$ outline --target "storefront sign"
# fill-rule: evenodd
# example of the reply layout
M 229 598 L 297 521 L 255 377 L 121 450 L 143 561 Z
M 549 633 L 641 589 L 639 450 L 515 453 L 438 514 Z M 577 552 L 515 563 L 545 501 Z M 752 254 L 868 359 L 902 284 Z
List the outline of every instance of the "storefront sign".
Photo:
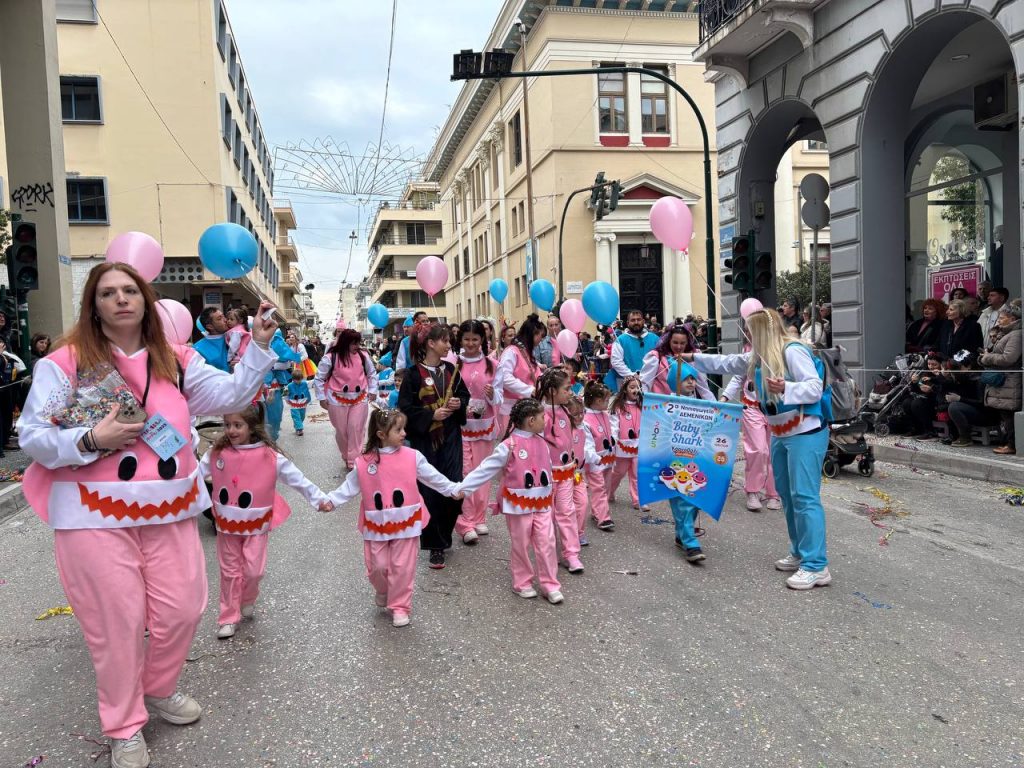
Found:
M 204 307 L 209 306 L 222 307 L 222 291 L 219 289 L 204 289 L 203 294 L 203 303 Z
M 982 265 L 975 264 L 968 266 L 929 271 L 929 297 L 949 302 L 951 292 L 957 288 L 964 288 L 969 295 L 977 295 L 978 286 L 984 280 L 984 273 Z
M 583 290 L 583 281 L 567 281 L 565 290 L 567 294 L 582 294 Z

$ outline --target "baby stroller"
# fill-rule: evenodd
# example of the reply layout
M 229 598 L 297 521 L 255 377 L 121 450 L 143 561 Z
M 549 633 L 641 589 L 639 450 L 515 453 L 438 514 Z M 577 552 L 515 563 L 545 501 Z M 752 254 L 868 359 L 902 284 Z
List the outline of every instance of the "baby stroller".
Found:
M 887 367 L 886 371 L 878 376 L 871 393 L 859 412 L 859 418 L 872 427 L 875 434 L 880 437 L 885 437 L 891 432 L 890 424 L 905 418 L 904 411 L 911 394 L 911 380 L 914 373 L 926 367 L 925 357 L 917 354 L 898 355 L 893 364 Z
M 869 427 L 860 416 L 857 407 L 857 388 L 841 359 L 841 348 L 836 348 L 816 351 L 826 368 L 826 380 L 832 389 L 832 420 L 829 424 L 829 443 L 822 467 L 823 476 L 831 479 L 837 477 L 842 467 L 857 462 L 857 469 L 862 476 L 869 477 L 873 475 L 875 459 L 873 449 L 867 442 L 865 435 Z

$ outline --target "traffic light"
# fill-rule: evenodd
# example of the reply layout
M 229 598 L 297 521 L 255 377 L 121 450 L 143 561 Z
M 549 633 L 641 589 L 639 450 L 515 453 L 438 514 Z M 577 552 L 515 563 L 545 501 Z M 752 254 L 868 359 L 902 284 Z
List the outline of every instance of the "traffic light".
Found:
M 17 324 L 18 313 L 16 295 L 12 292 L 8 291 L 5 286 L 0 286 L 0 311 L 8 318 L 8 322 L 12 324 Z
M 450 80 L 461 80 L 470 79 L 480 74 L 483 55 L 470 49 L 465 49 L 453 55 L 453 73 Z
M 484 53 L 483 74 L 490 77 L 500 77 L 508 74 L 511 70 L 514 57 L 513 53 L 501 48 L 496 48 L 491 51 Z
M 748 235 L 732 238 L 732 257 L 724 260 L 723 265 L 730 272 L 724 275 L 725 282 L 731 284 L 734 290 L 748 296 L 753 290 L 753 273 L 754 237 L 752 233 Z
M 15 225 L 11 253 L 8 259 L 8 268 L 11 288 L 20 291 L 34 290 L 39 288 L 38 256 L 36 238 L 36 227 L 34 223 L 22 221 Z
M 759 252 L 754 256 L 752 271 L 752 286 L 753 292 L 763 291 L 771 288 L 774 273 L 773 254 L 766 252 Z
M 608 203 L 608 212 L 616 211 L 621 194 L 621 183 L 617 180 L 611 183 L 610 192 L 610 197 Z
M 598 172 L 595 178 L 594 185 L 591 191 L 590 203 L 590 207 L 596 211 L 598 210 L 598 204 L 601 199 L 601 196 L 605 182 L 605 172 Z

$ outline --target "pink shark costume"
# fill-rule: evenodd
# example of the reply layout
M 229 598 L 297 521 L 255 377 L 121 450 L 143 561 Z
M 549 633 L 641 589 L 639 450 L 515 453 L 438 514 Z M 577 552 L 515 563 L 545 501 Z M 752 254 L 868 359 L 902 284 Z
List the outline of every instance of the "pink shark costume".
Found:
M 611 431 L 615 438 L 615 444 L 613 448 L 615 459 L 608 480 L 607 496 L 609 500 L 614 499 L 616 491 L 622 479 L 628 475 L 630 496 L 634 508 L 639 507 L 637 472 L 641 409 L 637 403 L 626 403 L 623 411 L 609 415 Z
M 503 351 L 499 359 L 498 369 L 495 376 L 496 388 L 500 385 L 503 393 L 503 401 L 500 408 L 498 427 L 498 437 L 504 435 L 507 429 L 509 416 L 514 403 L 522 398 L 533 397 L 539 373 L 539 369 L 535 362 L 527 358 L 525 351 L 516 344 L 512 344 Z
M 585 478 L 584 466 L 587 459 L 586 448 L 586 437 L 583 427 L 572 426 L 572 443 L 576 466 L 576 471 L 573 478 L 573 503 L 576 515 L 578 534 L 578 540 L 584 541 L 586 516 L 588 505 L 588 489 Z
M 471 395 L 466 424 L 462 429 L 463 449 L 463 471 L 466 476 L 481 463 L 491 452 L 498 436 L 498 412 L 503 400 L 502 389 L 496 380 L 497 366 L 491 360 L 491 374 L 487 369 L 487 361 L 482 355 L 476 358 L 462 357 L 460 373 Z M 455 531 L 461 536 L 486 524 L 486 512 L 489 496 L 489 486 L 485 485 L 463 500 L 462 513 L 456 518 Z M 485 388 L 488 384 L 493 387 L 493 397 L 487 398 Z M 482 409 L 479 419 L 472 416 L 474 406 Z
M 173 347 L 183 373 L 179 384 L 151 378 L 146 349 L 129 356 L 113 348 L 113 363 L 150 415 L 161 414 L 185 439 L 185 444 L 165 462 L 141 439 L 129 449 L 103 456 L 79 451 L 78 444 L 88 428 L 59 428 L 51 419 L 61 411 L 76 386 L 77 368 L 73 350 L 65 346 L 39 362 L 19 424 L 20 445 L 34 461 L 25 474 L 23 492 L 36 514 L 55 529 L 55 557 L 60 578 L 89 648 L 97 679 L 99 712 L 103 733 L 112 738 L 128 738 L 149 720 L 143 696 L 162 698 L 172 696 L 207 599 L 205 562 L 194 518 L 211 505 L 189 440 L 191 413 L 214 414 L 239 410 L 250 403 L 275 358 L 255 344 L 251 344 L 231 375 L 214 369 L 190 348 Z
M 574 500 L 575 478 L 577 471 L 576 454 L 573 443 L 573 430 L 571 417 L 565 407 L 546 405 L 545 410 L 545 427 L 543 436 L 548 445 L 552 467 L 553 493 L 553 518 L 561 548 L 561 558 L 571 567 L 583 567 L 579 562 L 580 548 L 577 512 Z M 580 446 L 580 455 L 582 458 L 582 446 Z
M 327 401 L 329 418 L 335 431 L 336 443 L 346 465 L 352 466 L 360 453 L 365 442 L 369 403 L 376 398 L 378 387 L 377 373 L 367 354 L 359 352 L 350 357 L 346 365 L 340 353 L 325 354 L 318 365 L 318 371 L 312 382 L 315 398 L 321 402 Z
M 609 508 L 609 497 L 607 483 L 607 473 L 615 462 L 614 448 L 615 440 L 608 413 L 587 408 L 585 412 L 583 426 L 586 442 L 586 459 L 584 467 L 593 516 L 596 522 L 600 524 L 610 519 Z
M 775 486 L 770 453 L 771 432 L 766 415 L 760 410 L 758 397 L 752 381 L 748 381 L 747 376 L 734 376 L 722 392 L 722 398 L 732 401 L 738 393 L 740 401 L 744 406 L 742 424 L 742 442 L 745 462 L 744 489 L 746 493 L 764 493 L 769 500 L 780 498 Z
M 266 571 L 268 533 L 286 520 L 291 514 L 290 506 L 276 491 L 277 481 L 283 482 L 301 493 L 314 508 L 327 498 L 292 462 L 263 443 L 227 447 L 216 453 L 209 451 L 200 462 L 200 474 L 211 479 L 213 488 L 213 516 L 217 531 L 216 544 L 220 574 L 220 595 L 218 625 L 239 623 L 241 606 L 254 605 L 259 593 L 259 585 Z
M 419 451 L 407 447 L 386 448 L 359 456 L 355 463 L 355 471 L 349 473 L 341 486 L 328 495 L 328 499 L 337 507 L 356 497 L 361 496 L 358 525 L 364 540 L 364 560 L 368 579 L 376 592 L 378 605 L 389 609 L 396 617 L 410 615 L 417 558 L 420 550 L 419 536 L 431 517 L 417 487 L 419 482 L 443 495 L 455 496 L 458 486 L 435 469 Z
M 511 538 L 510 564 L 514 591 L 531 590 L 535 570 L 529 559 L 529 547 L 533 547 L 536 564 L 536 575 L 543 594 L 547 595 L 562 590 L 557 576 L 554 527 L 551 514 L 554 495 L 553 472 L 548 445 L 542 436 L 516 428 L 509 437 L 497 445 L 491 455 L 458 486 L 467 494 L 484 485 L 499 473 L 504 472 L 498 494 L 498 505 L 506 520 Z

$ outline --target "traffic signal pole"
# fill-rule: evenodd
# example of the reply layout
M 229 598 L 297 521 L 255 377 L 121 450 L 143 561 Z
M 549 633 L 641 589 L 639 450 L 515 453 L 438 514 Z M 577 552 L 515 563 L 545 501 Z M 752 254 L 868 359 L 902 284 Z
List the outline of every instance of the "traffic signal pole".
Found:
M 662 72 L 641 67 L 623 66 L 597 67 L 585 69 L 575 69 L 489 73 L 470 72 L 460 68 L 459 54 L 456 54 L 456 69 L 452 76 L 453 80 L 463 79 L 467 80 L 574 76 L 578 75 L 597 76 L 607 73 L 636 74 L 645 75 L 663 82 L 681 96 L 691 108 L 700 128 L 703 143 L 706 246 L 706 273 L 708 312 L 708 348 L 715 350 L 718 345 L 716 294 L 712 286 L 715 273 L 712 176 L 709 133 L 703 116 L 693 98 L 676 82 Z
M 567 198 L 562 211 L 559 229 L 558 256 L 558 298 L 556 303 L 559 305 L 565 300 L 563 262 L 563 247 L 565 224 L 567 214 L 572 200 L 576 195 L 601 189 L 607 188 L 619 182 L 615 181 L 607 181 L 572 191 Z M 597 204 L 603 206 L 603 201 Z

